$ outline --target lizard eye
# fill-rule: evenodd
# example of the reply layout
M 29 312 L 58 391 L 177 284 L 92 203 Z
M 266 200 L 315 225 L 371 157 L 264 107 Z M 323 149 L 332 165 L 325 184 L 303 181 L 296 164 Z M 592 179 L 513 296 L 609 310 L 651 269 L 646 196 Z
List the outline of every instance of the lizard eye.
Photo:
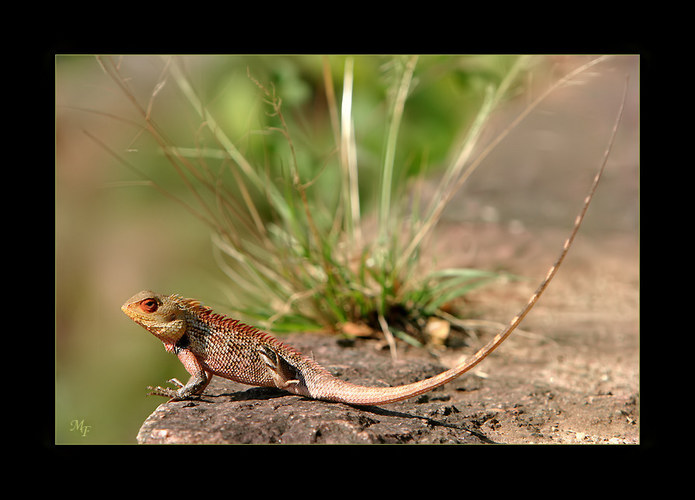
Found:
M 147 313 L 151 313 L 155 312 L 158 308 L 158 304 L 156 300 L 152 298 L 148 299 L 146 299 L 142 301 L 141 301 L 139 305 L 142 310 Z

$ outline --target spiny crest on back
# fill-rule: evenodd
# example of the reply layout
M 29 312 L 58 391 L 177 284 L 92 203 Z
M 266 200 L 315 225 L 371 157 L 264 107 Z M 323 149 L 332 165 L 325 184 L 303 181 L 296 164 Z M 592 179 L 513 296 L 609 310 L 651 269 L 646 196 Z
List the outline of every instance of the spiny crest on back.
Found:
M 215 313 L 209 308 L 205 308 L 206 312 L 200 316 L 222 328 L 232 330 L 239 334 L 253 336 L 257 337 L 261 340 L 276 345 L 280 345 L 281 343 L 271 334 L 250 325 L 244 323 L 239 320 L 225 316 L 221 314 Z M 286 349 L 300 355 L 302 354 L 290 346 L 283 345 Z
M 270 335 L 252 326 L 245 324 L 240 321 L 215 312 L 209 307 L 201 304 L 199 300 L 189 298 L 185 298 L 176 294 L 170 296 L 184 309 L 192 313 L 204 318 L 220 327 L 232 329 L 242 333 L 255 334 L 272 338 Z
M 183 297 L 177 294 L 173 294 L 169 296 L 173 300 L 178 304 L 184 309 L 191 312 L 198 314 L 208 314 L 212 312 L 212 309 L 208 307 L 201 304 L 199 300 L 188 298 Z
M 303 354 L 291 346 L 282 343 L 271 334 L 233 318 L 215 312 L 209 307 L 201 304 L 199 300 L 183 297 L 177 294 L 172 294 L 170 297 L 185 310 L 208 322 L 213 324 L 220 328 L 225 329 L 232 330 L 238 333 L 256 336 L 261 340 L 277 347 L 281 346 L 286 352 L 291 353 L 299 357 L 304 358 Z

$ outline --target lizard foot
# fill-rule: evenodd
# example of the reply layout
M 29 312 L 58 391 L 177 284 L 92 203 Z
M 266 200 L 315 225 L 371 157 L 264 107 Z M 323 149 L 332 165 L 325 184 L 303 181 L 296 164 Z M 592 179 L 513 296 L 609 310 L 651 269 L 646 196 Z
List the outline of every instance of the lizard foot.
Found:
M 153 395 L 167 397 L 171 398 L 172 400 L 176 400 L 181 399 L 180 395 L 178 390 L 163 387 L 159 386 L 154 387 L 152 386 L 146 386 L 149 391 L 146 395 Z M 176 386 L 180 389 L 184 387 L 184 384 L 177 379 L 173 378 L 166 381 Z
M 172 399 L 178 399 L 178 391 L 170 388 L 166 388 L 159 386 L 154 387 L 152 386 L 147 386 L 147 388 L 150 392 L 147 393 L 147 395 L 152 395 L 159 396 L 168 397 Z

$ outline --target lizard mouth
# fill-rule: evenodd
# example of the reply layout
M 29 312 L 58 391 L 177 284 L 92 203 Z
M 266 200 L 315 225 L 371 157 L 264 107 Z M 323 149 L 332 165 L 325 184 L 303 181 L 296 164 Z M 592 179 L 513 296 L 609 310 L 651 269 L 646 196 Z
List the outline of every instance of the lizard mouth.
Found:
M 121 306 L 121 310 L 127 315 L 131 317 L 132 317 L 132 312 L 129 307 L 131 305 L 128 303 L 126 303 Z
M 121 311 L 122 309 L 123 313 L 134 321 L 139 324 L 142 324 L 140 316 L 130 307 L 134 304 L 132 304 L 127 302 L 121 306 Z

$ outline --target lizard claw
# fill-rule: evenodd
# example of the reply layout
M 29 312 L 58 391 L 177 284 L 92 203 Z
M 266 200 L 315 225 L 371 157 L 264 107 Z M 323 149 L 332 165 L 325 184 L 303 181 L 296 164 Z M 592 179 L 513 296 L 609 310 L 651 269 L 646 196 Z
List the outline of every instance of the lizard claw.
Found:
M 158 386 L 154 387 L 150 386 L 147 386 L 147 389 L 151 391 L 147 395 L 157 395 L 177 399 L 179 399 L 179 391 L 169 388 Z M 172 378 L 166 381 L 176 386 L 179 389 L 183 388 L 185 385 L 176 378 Z
M 177 386 L 179 388 L 183 388 L 185 385 L 177 379 L 175 378 L 173 378 L 166 381 L 172 384 Z
M 147 395 L 151 395 L 167 397 L 173 399 L 179 399 L 178 391 L 170 388 L 166 388 L 159 386 L 153 387 L 148 385 L 147 388 L 150 392 L 147 393 Z

